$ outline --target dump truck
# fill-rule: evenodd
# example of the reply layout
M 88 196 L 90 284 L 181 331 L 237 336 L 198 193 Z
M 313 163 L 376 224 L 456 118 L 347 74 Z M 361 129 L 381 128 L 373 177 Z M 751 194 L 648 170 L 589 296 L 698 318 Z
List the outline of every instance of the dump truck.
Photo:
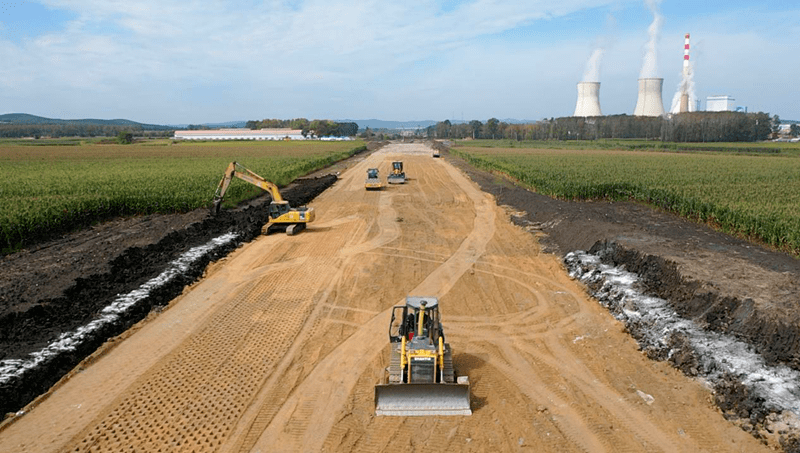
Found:
M 371 168 L 367 170 L 367 178 L 365 182 L 365 188 L 368 190 L 379 190 L 383 187 L 379 177 L 379 173 L 377 168 Z
M 399 161 L 394 161 L 396 162 L 392 162 L 392 169 L 391 173 L 387 176 L 387 182 L 391 184 L 401 184 L 405 182 L 406 178 L 405 173 L 403 169 L 403 162 Z
M 375 386 L 375 414 L 382 416 L 471 415 L 469 381 L 467 375 L 456 378 L 450 345 L 446 341 L 439 313 L 439 303 L 437 297 L 422 297 L 408 296 L 405 304 L 393 307 L 389 329 L 390 357 L 385 382 Z
M 233 179 L 237 178 L 261 188 L 269 192 L 272 199 L 268 208 L 269 220 L 262 228 L 262 234 L 268 234 L 274 231 L 284 231 L 290 236 L 300 232 L 311 222 L 315 219 L 315 212 L 313 208 L 306 207 L 292 208 L 288 201 L 284 200 L 280 193 L 279 189 L 276 185 L 242 166 L 236 162 L 231 162 L 225 171 L 224 175 L 215 192 L 211 209 L 211 214 L 215 216 L 219 213 L 224 196 Z

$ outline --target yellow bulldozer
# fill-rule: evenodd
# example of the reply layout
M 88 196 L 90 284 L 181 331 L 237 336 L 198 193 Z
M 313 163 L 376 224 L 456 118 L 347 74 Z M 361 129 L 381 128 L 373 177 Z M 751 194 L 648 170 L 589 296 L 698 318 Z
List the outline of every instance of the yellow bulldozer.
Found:
M 231 162 L 225 171 L 224 175 L 217 188 L 215 193 L 211 210 L 211 215 L 217 215 L 226 192 L 233 178 L 235 177 L 266 190 L 270 193 L 272 200 L 269 206 L 269 222 L 262 227 L 262 234 L 268 234 L 277 230 L 284 230 L 289 235 L 296 234 L 306 228 L 307 224 L 315 220 L 315 213 L 313 208 L 306 207 L 292 208 L 287 201 L 283 199 L 277 186 L 235 162 Z
M 393 307 L 389 330 L 391 353 L 386 382 L 375 386 L 375 414 L 382 416 L 471 415 L 469 379 L 465 376 L 456 378 L 450 345 L 446 342 L 439 314 L 439 305 L 437 297 L 416 297 L 410 296 L 406 298 L 406 304 Z
M 406 175 L 403 168 L 403 161 L 393 161 L 392 164 L 392 170 L 387 178 L 387 182 L 391 184 L 401 184 L 405 183 L 406 179 Z

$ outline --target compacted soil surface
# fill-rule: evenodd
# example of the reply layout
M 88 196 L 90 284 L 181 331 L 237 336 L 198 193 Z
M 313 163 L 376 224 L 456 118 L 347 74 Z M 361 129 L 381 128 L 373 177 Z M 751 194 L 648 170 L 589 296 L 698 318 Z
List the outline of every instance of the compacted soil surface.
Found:
M 426 144 L 396 144 L 341 165 L 339 175 L 303 181 L 283 191 L 294 205 L 308 202 L 317 211 L 317 220 L 299 235 L 258 235 L 266 216 L 262 199 L 210 219 L 204 212 L 115 221 L 0 260 L 0 361 L 20 360 L 95 319 L 118 294 L 134 291 L 187 251 L 232 231 L 238 239 L 214 249 L 119 318 L 119 323 L 93 335 L 87 343 L 4 382 L 0 388 L 4 412 L 17 412 L 0 425 L 0 451 L 382 451 L 403 449 L 441 451 L 758 451 L 776 447 L 790 451 L 797 444 L 756 437 L 727 420 L 710 387 L 663 362 L 648 359 L 624 328 L 564 270 L 563 254 L 609 240 L 620 263 L 639 263 L 655 291 L 667 292 L 695 319 L 714 311 L 709 328 L 733 332 L 763 348 L 770 361 L 796 365 L 796 313 L 790 303 L 800 274 L 793 258 L 738 241 L 685 221 L 635 204 L 567 203 L 542 197 L 448 157 L 435 160 Z M 409 295 L 438 297 L 445 331 L 453 351 L 456 374 L 470 377 L 472 417 L 375 417 L 374 385 L 383 382 L 388 364 L 388 327 L 391 308 Z M 367 168 L 378 168 L 384 181 L 394 160 L 404 161 L 408 182 L 369 192 L 363 186 Z M 784 329 L 770 341 L 771 322 Z M 738 387 L 733 383 L 727 397 L 735 402 Z

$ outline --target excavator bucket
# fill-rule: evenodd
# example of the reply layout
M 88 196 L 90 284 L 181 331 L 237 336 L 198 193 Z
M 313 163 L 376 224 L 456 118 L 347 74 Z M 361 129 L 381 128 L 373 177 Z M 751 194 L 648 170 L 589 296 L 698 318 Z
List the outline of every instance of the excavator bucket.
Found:
M 375 390 L 375 414 L 381 416 L 424 416 L 439 415 L 446 416 L 471 415 L 470 402 L 470 384 L 451 384 L 433 383 L 431 384 L 394 384 L 376 385 Z

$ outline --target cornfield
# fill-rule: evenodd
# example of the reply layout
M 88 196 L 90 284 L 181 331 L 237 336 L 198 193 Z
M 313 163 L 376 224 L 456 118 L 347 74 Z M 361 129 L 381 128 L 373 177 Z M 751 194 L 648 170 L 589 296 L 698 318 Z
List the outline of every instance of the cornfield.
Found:
M 129 145 L 29 146 L 0 143 L 0 167 L 3 177 L 0 181 L 0 243 L 5 254 L 37 241 L 102 220 L 122 216 L 184 212 L 208 205 L 228 163 L 234 160 L 280 186 L 287 184 L 298 177 L 352 155 L 365 145 L 361 142 L 234 142 L 173 144 L 169 141 Z M 225 197 L 230 204 L 254 196 L 260 189 L 245 183 L 233 183 Z
M 507 174 L 540 193 L 567 200 L 634 200 L 644 202 L 689 218 L 710 224 L 725 232 L 761 241 L 796 254 L 800 254 L 800 157 L 784 155 L 748 155 L 587 150 L 559 150 L 461 147 L 450 150 L 478 167 Z

